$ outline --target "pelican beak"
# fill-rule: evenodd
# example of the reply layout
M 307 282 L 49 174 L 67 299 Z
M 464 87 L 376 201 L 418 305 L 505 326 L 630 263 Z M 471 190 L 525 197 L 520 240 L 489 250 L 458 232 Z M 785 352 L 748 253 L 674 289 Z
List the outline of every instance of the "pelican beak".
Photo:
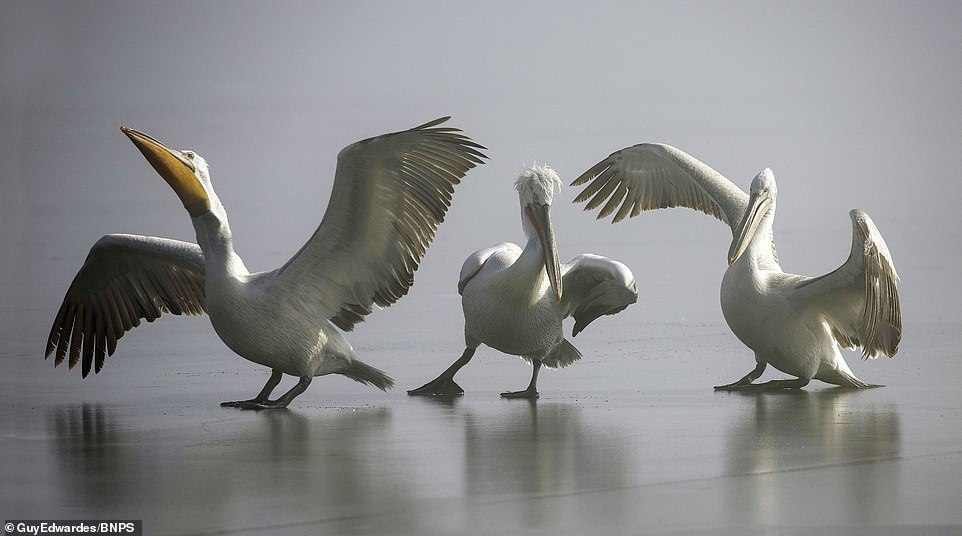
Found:
M 546 204 L 531 203 L 525 206 L 525 212 L 537 231 L 544 254 L 544 261 L 549 283 L 554 291 L 557 299 L 560 304 L 563 291 L 560 265 L 555 238 L 550 216 L 550 205 Z
M 749 244 L 757 229 L 772 203 L 771 197 L 766 193 L 753 193 L 749 200 L 749 204 L 744 217 L 740 225 L 736 231 L 728 255 L 728 262 L 729 266 L 735 263 L 743 253 Z
M 191 217 L 197 217 L 207 212 L 210 208 L 209 196 L 195 173 L 195 166 L 181 151 L 171 148 L 150 136 L 139 131 L 122 126 L 121 131 L 129 138 L 145 157 L 151 165 L 172 188 L 181 200 Z

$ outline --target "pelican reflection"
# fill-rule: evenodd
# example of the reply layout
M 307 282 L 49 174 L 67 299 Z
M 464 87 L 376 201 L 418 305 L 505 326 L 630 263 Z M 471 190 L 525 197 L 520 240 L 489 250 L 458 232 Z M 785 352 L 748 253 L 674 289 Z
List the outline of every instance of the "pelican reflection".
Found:
M 522 494 L 529 498 L 556 493 L 568 494 L 574 490 L 612 489 L 630 485 L 635 469 L 629 457 L 630 451 L 618 447 L 626 444 L 626 439 L 613 434 L 614 429 L 594 425 L 582 417 L 580 407 L 571 404 L 532 402 L 515 405 L 508 411 L 500 410 L 489 415 L 478 411 L 464 412 L 464 440 L 465 494 L 469 496 L 498 496 Z M 535 525 L 549 525 L 572 513 L 563 511 L 568 509 L 557 501 L 517 500 L 518 518 Z M 607 506 L 626 515 L 633 507 L 624 495 L 617 495 L 627 501 L 623 504 Z
M 887 505 L 895 504 L 899 488 L 901 463 L 884 463 L 901 455 L 901 428 L 898 408 L 890 402 L 878 402 L 860 397 L 860 393 L 839 388 L 812 392 L 773 393 L 752 398 L 754 418 L 742 418 L 729 434 L 727 450 L 727 471 L 732 489 L 727 495 L 733 517 L 740 523 L 759 524 L 803 522 L 811 519 L 821 505 L 831 505 L 833 516 L 844 515 L 851 522 L 898 523 L 898 512 L 887 510 Z
M 63 492 L 64 502 L 88 502 L 113 507 L 146 502 L 146 491 L 149 487 L 144 478 L 143 465 L 150 462 L 145 459 L 146 453 L 136 447 L 112 411 L 99 405 L 53 407 L 48 413 L 48 428 L 53 436 L 52 445 L 57 472 L 62 479 L 58 488 Z
M 190 533 L 227 527 L 286 526 L 290 524 L 327 526 L 351 511 L 373 510 L 388 505 L 405 512 L 413 494 L 398 472 L 405 460 L 378 446 L 392 444 L 391 410 L 383 407 L 326 408 L 323 414 L 303 414 L 297 411 L 260 413 L 252 419 L 245 415 L 230 419 L 204 411 L 185 419 L 183 415 L 162 416 L 121 413 L 106 406 L 53 407 L 47 415 L 57 492 L 55 504 L 69 506 L 79 516 L 92 516 L 108 507 L 110 512 L 145 520 L 145 526 L 163 527 L 170 532 Z M 283 512 L 273 508 L 282 500 Z M 150 426 L 144 426 L 145 418 L 150 418 Z

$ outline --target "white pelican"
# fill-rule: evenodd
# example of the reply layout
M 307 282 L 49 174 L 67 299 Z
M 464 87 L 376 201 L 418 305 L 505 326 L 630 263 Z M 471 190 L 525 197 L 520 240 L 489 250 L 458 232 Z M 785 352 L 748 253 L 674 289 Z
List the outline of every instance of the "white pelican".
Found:
M 407 292 L 418 264 L 449 207 L 453 190 L 465 173 L 485 158 L 479 146 L 453 128 L 439 126 L 447 117 L 407 130 L 356 142 L 339 152 L 332 194 L 322 221 L 310 240 L 281 269 L 251 274 L 233 248 L 226 212 L 211 186 L 206 161 L 192 151 L 174 149 L 139 131 L 120 127 L 180 198 L 192 219 L 199 245 L 168 239 L 126 235 L 106 235 L 95 244 L 69 288 L 51 330 L 44 354 L 56 353 L 55 366 L 69 354 L 70 369 L 82 359 L 82 375 L 102 369 L 106 355 L 112 355 L 118 339 L 145 318 L 150 322 L 165 312 L 176 314 L 209 314 L 212 326 L 227 346 L 242 357 L 272 369 L 267 385 L 252 399 L 221 404 L 246 409 L 284 408 L 308 387 L 313 377 L 334 373 L 386 390 L 394 381 L 379 370 L 361 362 L 345 337 L 335 327 L 348 331 L 376 306 L 388 307 Z M 268 398 L 285 373 L 299 378 L 298 384 L 274 401 Z
M 730 225 L 734 236 L 728 254 L 729 265 L 721 285 L 721 305 L 725 318 L 735 335 L 755 353 L 756 368 L 737 381 L 714 389 L 757 391 L 804 387 L 813 378 L 832 384 L 856 388 L 874 387 L 856 378 L 838 349 L 861 347 L 864 358 L 895 355 L 902 333 L 896 269 L 884 240 L 867 213 L 852 209 L 853 237 L 851 252 L 846 262 L 831 273 L 816 278 L 782 272 L 774 247 L 773 227 L 777 190 L 773 172 L 766 168 L 753 179 L 749 195 L 708 166 L 675 147 L 657 144 L 640 144 L 615 152 L 586 171 L 571 184 L 580 185 L 592 180 L 574 202 L 590 201 L 584 210 L 592 210 L 607 201 L 598 216 L 599 220 L 617 210 L 612 223 L 645 210 L 681 206 L 702 211 Z M 797 378 L 754 384 L 768 364 Z
M 515 184 L 520 199 L 522 225 L 527 241 L 524 250 L 512 243 L 502 243 L 477 251 L 468 257 L 461 268 L 458 287 L 465 319 L 465 350 L 461 357 L 437 378 L 421 387 L 407 392 L 411 395 L 461 395 L 464 391 L 453 379 L 458 370 L 470 361 L 479 345 L 483 343 L 504 353 L 519 356 L 533 365 L 532 377 L 526 390 L 501 393 L 504 398 L 538 398 L 537 380 L 540 367 L 561 368 L 581 358 L 581 353 L 565 339 L 562 330 L 562 319 L 571 316 L 576 320 L 571 336 L 576 335 L 595 319 L 603 315 L 618 313 L 637 300 L 637 290 L 631 271 L 622 263 L 592 254 L 581 255 L 564 265 L 560 265 L 550 215 L 550 207 L 555 187 L 561 188 L 561 178 L 549 167 L 524 168 Z

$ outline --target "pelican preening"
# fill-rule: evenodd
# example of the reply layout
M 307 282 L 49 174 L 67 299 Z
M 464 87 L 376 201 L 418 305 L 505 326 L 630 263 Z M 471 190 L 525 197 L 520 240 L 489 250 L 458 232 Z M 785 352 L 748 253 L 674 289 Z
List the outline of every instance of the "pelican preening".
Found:
M 873 387 L 854 376 L 838 348 L 862 348 L 863 357 L 895 356 L 902 333 L 896 271 L 886 243 L 868 215 L 860 210 L 852 210 L 853 236 L 851 252 L 846 262 L 831 273 L 816 278 L 784 273 L 778 263 L 772 233 L 777 191 L 773 172 L 766 168 L 754 178 L 748 195 L 710 167 L 682 151 L 668 145 L 642 144 L 616 151 L 578 177 L 572 185 L 588 184 L 574 202 L 589 201 L 584 210 L 592 210 L 605 203 L 597 218 L 602 218 L 616 211 L 613 223 L 645 210 L 681 206 L 703 211 L 730 225 L 734 236 L 728 254 L 728 267 L 721 285 L 721 304 L 725 318 L 735 335 L 754 352 L 757 366 L 740 380 L 715 389 L 755 391 L 804 387 L 813 378 L 832 384 L 857 388 Z M 768 364 L 797 378 L 753 384 Z
M 465 320 L 465 349 L 461 357 L 437 378 L 421 387 L 407 392 L 411 395 L 461 395 L 464 391 L 454 380 L 455 374 L 471 360 L 478 346 L 482 343 L 507 354 L 519 356 L 533 365 L 532 377 L 526 390 L 501 393 L 505 398 L 537 398 L 538 371 L 542 365 L 552 368 L 564 367 L 581 358 L 581 353 L 565 339 L 562 330 L 562 319 L 571 316 L 576 320 L 571 336 L 576 335 L 599 316 L 618 313 L 637 300 L 637 290 L 631 271 L 622 263 L 596 255 L 584 254 L 563 265 L 559 261 L 550 212 L 554 190 L 562 185 L 559 176 L 548 167 L 524 168 L 515 184 L 520 199 L 522 225 L 527 241 L 524 249 L 512 243 L 502 243 L 477 251 L 467 258 L 461 269 L 458 286 Z
M 173 149 L 142 132 L 120 127 L 158 173 L 170 184 L 191 216 L 198 244 L 145 236 L 107 235 L 96 243 L 69 288 L 51 330 L 44 355 L 55 354 L 55 365 L 67 358 L 70 369 L 81 361 L 83 376 L 100 369 L 125 332 L 164 313 L 199 314 L 207 312 L 214 329 L 227 346 L 242 357 L 272 369 L 270 379 L 254 399 L 221 404 L 245 409 L 284 408 L 308 387 L 313 377 L 334 373 L 385 390 L 394 383 L 385 373 L 358 360 L 353 348 L 339 330 L 350 331 L 376 305 L 386 308 L 405 294 L 413 282 L 413 274 L 448 209 L 455 186 L 469 170 L 484 161 L 483 148 L 453 128 L 440 126 L 447 117 L 407 130 L 356 142 L 339 152 L 332 194 L 322 221 L 310 240 L 281 269 L 251 274 L 233 248 L 226 212 L 213 190 L 205 160 L 192 151 Z M 277 399 L 268 398 L 285 373 L 299 378 L 298 384 Z

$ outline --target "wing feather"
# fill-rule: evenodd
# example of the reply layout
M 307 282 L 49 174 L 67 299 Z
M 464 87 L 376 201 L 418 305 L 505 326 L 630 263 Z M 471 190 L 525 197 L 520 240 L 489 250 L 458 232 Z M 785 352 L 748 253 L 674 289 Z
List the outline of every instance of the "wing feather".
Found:
M 729 224 L 734 231 L 747 209 L 748 195 L 715 170 L 680 150 L 668 145 L 646 143 L 625 148 L 615 152 L 593 166 L 572 182 L 573 186 L 588 184 L 574 202 L 588 202 L 584 210 L 593 210 L 605 203 L 597 217 L 601 219 L 615 212 L 613 223 L 638 215 L 641 211 L 672 207 L 685 207 L 701 211 Z
M 583 254 L 562 266 L 563 282 L 562 309 L 566 317 L 571 316 L 576 320 L 571 336 L 575 336 L 599 316 L 616 314 L 637 301 L 638 294 L 637 287 L 630 269 L 620 262 L 601 256 L 590 254 Z
M 282 287 L 286 295 L 297 297 L 296 306 L 330 321 L 347 332 L 372 311 L 373 304 L 386 308 L 407 293 L 419 265 L 450 205 L 454 189 L 466 173 L 485 159 L 484 149 L 455 128 L 438 126 L 449 119 L 445 117 L 414 128 L 357 142 L 343 149 L 339 155 L 331 198 L 321 223 L 311 238 L 292 259 L 277 271 L 272 284 Z
M 522 249 L 515 244 L 508 242 L 502 242 L 475 252 L 468 256 L 463 264 L 459 274 L 458 291 L 458 295 L 463 295 L 464 291 L 468 284 L 482 269 L 487 261 L 493 256 L 507 257 L 513 260 L 520 256 Z
M 892 357 L 897 353 L 902 331 L 900 305 L 897 288 L 898 278 L 890 252 L 875 224 L 865 212 L 856 209 L 849 212 L 853 225 L 853 237 L 851 253 L 844 264 L 829 274 L 800 283 L 797 288 L 808 304 L 824 312 L 838 343 L 845 348 L 861 347 L 864 358 L 874 358 L 880 355 Z
M 164 313 L 197 315 L 207 312 L 204 288 L 204 257 L 198 245 L 167 239 L 129 235 L 107 235 L 95 243 L 67 291 L 50 330 L 44 356 L 56 355 L 54 362 L 57 366 L 67 358 L 69 369 L 81 362 L 82 376 L 86 377 L 92 368 L 99 373 L 107 357 L 114 353 L 119 339 L 128 331 L 139 325 L 142 318 L 152 321 Z

